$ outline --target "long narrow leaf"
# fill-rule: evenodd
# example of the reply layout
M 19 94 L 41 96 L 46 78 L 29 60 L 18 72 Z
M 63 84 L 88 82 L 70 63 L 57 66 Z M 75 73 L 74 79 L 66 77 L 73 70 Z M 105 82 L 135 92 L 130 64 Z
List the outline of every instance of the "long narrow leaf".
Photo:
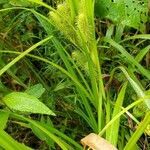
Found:
M 141 73 L 142 74 L 148 78 L 150 81 L 150 72 L 147 70 L 136 61 L 123 47 L 111 39 L 106 39 L 105 37 L 104 41 L 108 42 L 110 44 L 114 47 L 121 53 L 122 53 L 122 54 L 126 59 L 128 61 L 132 64 L 136 66 Z
M 134 146 L 138 140 L 145 130 L 147 126 L 150 122 L 150 111 L 148 112 L 147 113 L 144 119 L 139 125 L 137 129 L 128 142 L 124 149 L 125 150 L 129 150 L 133 149 Z
M 93 114 L 90 106 L 86 98 L 88 98 L 86 97 L 90 98 L 90 95 L 89 94 L 79 81 L 70 74 L 70 73 L 60 66 L 46 59 L 42 58 L 41 57 L 29 54 L 26 55 L 36 59 L 49 64 L 53 66 L 69 77 L 75 84 L 78 88 L 79 89 L 77 89 L 79 93 L 80 91 L 80 95 L 82 99 L 88 114 L 91 120 L 91 125 L 92 123 L 93 129 L 96 133 L 97 131 L 97 126 L 96 121 L 94 117 L 94 114 Z M 3 50 L 4 54 L 5 52 L 9 53 L 20 54 L 20 52 L 4 51 Z M 3 51 L 0 51 L 1 52 Z
M 26 121 L 34 126 L 40 130 L 55 142 L 64 150 L 68 150 L 68 146 L 69 148 L 70 146 L 62 140 L 52 133 L 46 128 L 42 125 L 35 121 L 24 117 L 20 115 L 14 114 L 16 113 L 11 113 L 11 116 L 16 118 L 22 120 Z
M 122 115 L 128 111 L 130 109 L 137 105 L 138 105 L 143 102 L 149 98 L 150 98 L 150 96 L 145 96 L 144 98 L 140 98 L 140 99 L 132 103 L 125 108 L 119 113 L 116 115 L 115 116 L 111 121 L 110 120 L 108 124 L 107 122 L 107 124 L 99 133 L 100 136 L 104 134 L 105 132 L 114 122 L 115 121 Z
M 108 134 L 108 138 L 107 138 L 112 144 L 116 146 L 117 145 L 118 137 L 119 130 L 120 118 L 118 118 L 111 126 L 111 127 L 107 129 L 108 131 L 107 130 Z M 127 85 L 127 81 L 123 86 L 119 93 L 118 98 L 117 98 L 113 112 L 112 118 L 116 116 L 114 115 L 117 115 L 121 110 L 121 106 L 122 106 L 125 94 Z
M 8 120 L 9 114 L 9 113 L 0 112 L 0 130 L 4 130 L 6 126 Z
M 11 67 L 17 62 L 29 53 L 36 48 L 46 42 L 52 38 L 52 36 L 51 36 L 47 38 L 46 38 L 43 40 L 42 40 L 39 42 L 35 44 L 25 51 L 23 52 L 9 63 L 3 67 L 0 71 L 0 76 Z
M 143 39 L 150 40 L 150 34 L 137 34 L 139 35 L 135 35 L 127 38 L 121 41 L 120 43 L 123 42 L 130 40 L 139 39 Z
M 144 48 L 141 50 L 140 51 L 136 57 L 135 58 L 136 61 L 139 62 L 143 59 L 144 56 L 148 53 L 150 49 L 150 45 L 148 45 L 148 46 Z
M 4 131 L 2 130 L 0 130 L 0 145 L 3 149 L 10 150 L 30 150 L 32 149 L 28 147 L 20 143 L 19 143 L 16 141 L 8 134 Z

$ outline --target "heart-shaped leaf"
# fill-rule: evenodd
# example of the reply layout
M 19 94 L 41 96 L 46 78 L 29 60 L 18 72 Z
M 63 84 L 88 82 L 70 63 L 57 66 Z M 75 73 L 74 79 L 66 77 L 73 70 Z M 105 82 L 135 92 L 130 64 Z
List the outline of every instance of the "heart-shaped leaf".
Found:
M 13 92 L 7 95 L 3 98 L 3 102 L 11 109 L 17 111 L 31 113 L 45 114 L 50 115 L 55 115 L 50 109 L 35 97 L 30 95 L 26 93 L 20 92 Z

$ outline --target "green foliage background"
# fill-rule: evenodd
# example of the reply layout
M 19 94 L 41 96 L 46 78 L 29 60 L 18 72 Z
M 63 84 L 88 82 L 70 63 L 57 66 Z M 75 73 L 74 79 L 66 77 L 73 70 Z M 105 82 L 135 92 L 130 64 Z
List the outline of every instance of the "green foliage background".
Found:
M 150 82 L 150 56 L 149 51 L 150 47 L 149 20 L 149 2 L 146 0 L 113 0 L 115 1 L 107 0 L 44 0 L 29 0 L 25 1 L 21 0 L 1 0 L 0 3 L 0 102 L 0 149 L 12 150 L 29 149 L 62 149 L 66 150 L 77 149 L 83 149 L 80 140 L 88 134 L 93 132 L 106 139 L 120 150 L 129 150 L 150 149 L 149 138 L 150 132 L 149 128 L 150 118 L 150 94 L 149 90 Z

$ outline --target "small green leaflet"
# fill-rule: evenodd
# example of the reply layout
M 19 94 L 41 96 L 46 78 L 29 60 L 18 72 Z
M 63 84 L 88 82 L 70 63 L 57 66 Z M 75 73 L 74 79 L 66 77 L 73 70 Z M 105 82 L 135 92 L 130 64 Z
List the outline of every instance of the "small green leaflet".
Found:
M 37 84 L 35 85 L 34 85 L 27 89 L 25 92 L 26 93 L 30 95 L 37 97 L 35 98 L 40 98 L 45 91 L 45 88 L 43 88 L 42 84 Z
M 2 99 L 3 101 L 7 106 L 8 107 L 13 110 L 16 111 L 31 113 L 44 114 L 51 115 L 55 115 L 50 109 L 35 97 L 26 93 L 20 92 L 13 92 L 7 95 Z

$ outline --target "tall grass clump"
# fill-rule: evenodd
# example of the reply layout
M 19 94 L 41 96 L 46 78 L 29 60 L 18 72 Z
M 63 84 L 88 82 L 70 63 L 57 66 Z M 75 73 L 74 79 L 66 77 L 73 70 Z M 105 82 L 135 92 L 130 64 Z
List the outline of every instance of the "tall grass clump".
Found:
M 150 36 L 147 32 L 144 23 L 148 22 L 148 11 L 147 2 L 143 0 L 143 4 L 139 1 L 134 4 L 132 12 L 128 6 L 133 3 L 129 0 L 123 1 L 106 1 L 106 3 L 99 0 L 70 0 L 54 1 L 28 0 L 25 2 L 21 0 L 16 1 L 12 0 L 0 3 L 1 18 L 5 17 L 8 20 L 1 19 L 2 25 L 9 21 L 7 27 L 0 29 L 1 33 L 0 52 L 0 91 L 3 95 L 0 95 L 1 103 L 0 116 L 0 148 L 9 150 L 18 149 L 34 149 L 33 145 L 29 142 L 24 142 L 19 139 L 14 137 L 18 133 L 13 133 L 15 129 L 10 132 L 11 125 L 14 124 L 18 130 L 21 128 L 25 129 L 36 138 L 40 145 L 37 149 L 62 149 L 66 150 L 77 149 L 83 149 L 79 141 L 89 133 L 93 133 L 105 139 L 111 144 L 121 150 L 139 149 L 144 147 L 149 148 L 148 137 L 150 134 L 149 128 L 150 118 L 150 101 L 149 82 L 150 78 L 149 63 L 149 44 Z M 132 14 L 137 14 L 133 22 L 131 16 Z M 145 18 L 138 20 L 139 14 Z M 90 143 L 91 138 L 86 144 Z M 11 81 L 7 80 L 9 77 Z

